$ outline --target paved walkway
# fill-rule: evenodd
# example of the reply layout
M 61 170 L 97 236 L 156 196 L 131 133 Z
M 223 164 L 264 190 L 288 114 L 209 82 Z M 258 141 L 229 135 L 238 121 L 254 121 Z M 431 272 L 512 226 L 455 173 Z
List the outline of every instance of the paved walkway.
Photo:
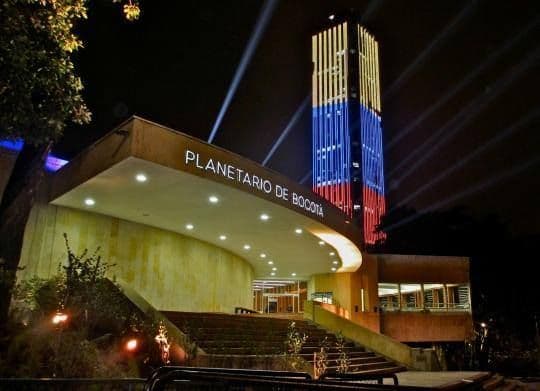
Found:
M 437 387 L 445 386 L 463 381 L 465 383 L 472 381 L 487 374 L 487 372 L 459 371 L 429 372 L 417 371 L 404 371 L 397 374 L 399 385 L 415 386 L 436 388 Z M 391 379 L 385 379 L 385 384 L 392 384 Z

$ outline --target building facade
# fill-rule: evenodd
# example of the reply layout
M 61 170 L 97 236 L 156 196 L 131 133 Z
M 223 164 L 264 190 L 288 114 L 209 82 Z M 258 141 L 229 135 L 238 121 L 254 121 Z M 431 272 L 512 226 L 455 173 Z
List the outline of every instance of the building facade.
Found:
M 356 23 L 345 22 L 320 32 L 312 37 L 312 56 L 313 66 L 312 89 L 313 149 L 313 191 L 337 206 L 362 227 L 364 244 L 373 244 L 378 240 L 383 239 L 384 235 L 375 231 L 385 210 L 385 203 L 379 67 L 379 55 L 378 44 L 365 28 Z

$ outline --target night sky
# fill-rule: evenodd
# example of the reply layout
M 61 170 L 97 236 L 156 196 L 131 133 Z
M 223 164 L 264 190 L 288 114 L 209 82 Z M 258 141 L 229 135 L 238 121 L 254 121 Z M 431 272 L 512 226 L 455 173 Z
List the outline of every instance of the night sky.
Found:
M 311 89 L 311 35 L 329 24 L 328 16 L 344 14 L 353 8 L 379 42 L 383 101 L 382 111 L 387 196 L 390 208 L 409 197 L 407 205 L 421 210 L 438 202 L 442 209 L 462 204 L 477 216 L 496 212 L 516 234 L 540 234 L 540 135 L 538 110 L 540 27 L 540 1 L 421 1 L 361 0 L 357 1 L 283 0 L 279 4 L 262 38 L 222 124 L 214 143 L 260 163 Z M 92 123 L 85 126 L 69 126 L 63 140 L 56 145 L 56 155 L 69 158 L 100 137 L 129 116 L 135 114 L 205 140 L 209 135 L 261 8 L 262 1 L 178 1 L 148 0 L 141 3 L 142 13 L 139 21 L 131 24 L 122 18 L 120 6 L 109 1 L 91 1 L 89 19 L 78 27 L 86 46 L 77 55 L 76 64 L 85 85 L 84 97 L 93 115 Z M 310 105 L 267 166 L 297 181 L 304 176 L 311 166 L 311 113 Z M 401 135 L 404 130 L 476 69 L 480 69 L 453 97 L 442 104 L 406 135 Z M 446 171 L 450 173 L 425 190 L 420 188 Z M 529 120 L 514 129 L 506 130 L 527 116 Z M 480 148 L 485 148 L 471 159 L 467 156 Z M 508 45 L 493 61 L 488 60 Z M 408 68 L 409 77 L 399 79 Z

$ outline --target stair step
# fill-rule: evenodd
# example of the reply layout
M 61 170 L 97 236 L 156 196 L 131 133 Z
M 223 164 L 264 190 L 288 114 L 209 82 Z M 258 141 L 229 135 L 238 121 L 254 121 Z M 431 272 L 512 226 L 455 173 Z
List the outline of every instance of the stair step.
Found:
M 198 346 L 206 353 L 210 355 L 244 356 L 249 355 L 272 355 L 283 354 L 287 347 L 286 343 L 288 331 L 291 320 L 249 315 L 236 315 L 216 313 L 197 313 L 163 312 L 165 316 L 193 339 Z M 306 335 L 307 339 L 299 354 L 309 365 L 313 364 L 314 352 L 319 352 L 322 344 L 326 343 L 328 373 L 337 372 L 338 366 L 339 350 L 336 345 L 338 340 L 335 334 L 326 331 L 308 322 L 294 319 L 296 331 L 301 335 Z M 349 373 L 381 374 L 398 372 L 405 369 L 386 359 L 350 342 L 345 342 L 344 349 L 349 360 Z

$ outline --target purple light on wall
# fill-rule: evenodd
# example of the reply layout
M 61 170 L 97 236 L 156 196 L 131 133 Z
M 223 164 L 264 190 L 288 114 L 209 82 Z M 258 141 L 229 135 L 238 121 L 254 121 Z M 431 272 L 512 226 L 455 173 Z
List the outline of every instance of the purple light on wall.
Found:
M 68 163 L 68 161 L 56 157 L 50 154 L 47 157 L 45 164 L 45 169 L 50 172 L 56 172 L 66 164 Z
M 22 149 L 24 145 L 24 141 L 22 140 L 10 141 L 12 140 L 0 140 L 0 147 L 11 151 L 20 152 Z

